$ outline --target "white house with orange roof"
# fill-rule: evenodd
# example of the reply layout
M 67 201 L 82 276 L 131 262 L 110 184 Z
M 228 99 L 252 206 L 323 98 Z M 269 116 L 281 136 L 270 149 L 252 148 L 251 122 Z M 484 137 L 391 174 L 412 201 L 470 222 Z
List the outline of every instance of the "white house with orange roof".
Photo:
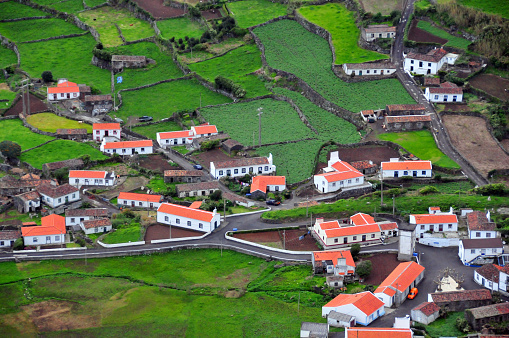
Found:
M 157 210 L 157 223 L 167 224 L 171 226 L 175 226 L 203 232 L 211 232 L 220 226 L 220 214 L 217 213 L 216 209 L 212 212 L 168 203 L 163 203 Z
M 104 136 L 105 137 L 114 137 L 120 140 L 121 138 L 121 130 L 120 123 L 94 123 L 93 126 L 93 139 L 99 142 L 103 141 Z
M 332 250 L 330 251 L 316 251 L 312 253 L 312 262 L 315 273 L 322 273 L 333 274 L 337 276 L 341 276 L 354 275 L 356 265 L 351 254 L 350 250 Z
M 54 101 L 72 99 L 78 99 L 80 95 L 80 91 L 79 87 L 76 83 L 70 82 L 66 80 L 59 80 L 56 87 L 47 87 L 47 97 L 48 101 Z
M 425 268 L 415 262 L 411 261 L 409 262 L 400 263 L 391 273 L 379 286 L 374 293 L 376 297 L 383 301 L 386 307 L 397 306 L 401 305 L 405 300 L 411 289 L 417 286 L 424 277 L 424 272 Z
M 217 135 L 218 133 L 217 127 L 215 125 L 211 125 L 207 123 L 196 126 L 192 126 L 191 129 L 192 134 L 197 138 L 202 137 L 206 137 L 214 135 Z
M 417 238 L 423 238 L 425 232 L 457 232 L 458 228 L 458 220 L 456 215 L 452 213 L 438 213 L 434 214 L 415 214 L 409 216 L 409 224 L 415 224 L 416 226 L 415 230 Z
M 362 327 L 346 327 L 344 338 L 413 338 L 413 331 L 409 328 L 392 328 Z
M 283 192 L 286 188 L 286 181 L 285 176 L 264 176 L 260 175 L 258 176 L 254 176 L 251 183 L 250 192 L 253 198 L 266 197 L 267 192 Z
M 414 177 L 417 178 L 428 178 L 432 177 L 432 165 L 431 161 L 400 161 L 396 158 L 391 158 L 389 162 L 381 162 L 381 172 L 382 178 Z
M 324 173 L 316 175 L 314 175 L 314 185 L 317 190 L 322 193 L 329 193 L 343 189 L 364 185 L 364 175 L 348 163 L 339 159 L 338 152 L 332 152 L 327 167 L 323 169 Z
M 153 141 L 151 140 L 121 141 L 123 142 L 106 142 L 106 139 L 104 139 L 99 149 L 103 152 L 109 154 L 129 155 L 130 156 L 137 154 L 153 154 Z
M 236 177 L 245 176 L 246 174 L 255 175 L 269 175 L 276 172 L 276 167 L 273 163 L 273 157 L 270 153 L 268 157 L 263 157 L 241 158 L 222 161 L 210 162 L 210 173 L 215 179 L 219 179 L 223 177 Z
M 41 218 L 41 226 L 25 226 L 21 227 L 22 236 L 25 246 L 53 244 L 61 244 L 65 243 L 65 237 L 66 231 L 65 222 L 65 218 L 55 214 L 50 215 Z
M 120 192 L 117 200 L 117 204 L 119 207 L 130 208 L 151 208 L 149 209 L 158 208 L 161 204 L 163 199 L 163 195 L 157 195 L 136 193 L 124 192 Z
M 113 186 L 116 181 L 114 172 L 109 173 L 106 171 L 82 170 L 69 170 L 69 183 L 70 185 L 78 187 L 86 185 L 87 186 Z
M 191 130 L 181 130 L 183 131 L 160 132 L 156 134 L 157 141 L 162 148 L 165 148 L 173 146 L 192 144 L 194 136 Z
M 431 74 L 435 75 L 447 61 L 446 55 L 449 53 L 442 48 L 435 48 L 426 54 L 422 54 L 413 52 L 409 52 L 408 54 L 404 55 L 404 62 L 403 66 L 405 71 L 417 74 Z
M 357 323 L 366 326 L 368 325 L 378 318 L 385 314 L 384 303 L 372 293 L 368 291 L 355 294 L 341 294 L 322 307 L 322 317 L 326 317 L 332 311 L 347 314 L 355 317 Z

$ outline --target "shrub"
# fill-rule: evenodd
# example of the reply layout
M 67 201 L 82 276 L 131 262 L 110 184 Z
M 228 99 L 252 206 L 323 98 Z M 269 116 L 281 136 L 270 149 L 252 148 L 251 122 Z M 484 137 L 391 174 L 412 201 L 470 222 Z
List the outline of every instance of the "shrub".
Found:
M 355 271 L 359 276 L 364 278 L 365 277 L 369 276 L 372 270 L 372 262 L 368 260 L 364 261 L 363 261 L 357 264 Z
M 360 244 L 353 244 L 350 248 L 351 253 L 354 260 L 356 260 L 360 252 L 361 248 Z
M 215 82 L 216 88 L 224 90 L 229 92 L 236 96 L 236 97 L 241 98 L 245 96 L 246 92 L 240 85 L 234 83 L 233 81 L 222 76 L 218 76 L 215 78 Z
M 419 193 L 423 195 L 435 193 L 439 193 L 439 191 L 436 187 L 432 186 L 427 186 L 419 190 Z
M 469 325 L 467 320 L 464 318 L 459 317 L 459 318 L 456 319 L 456 321 L 455 325 L 458 330 L 465 333 L 469 332 L 471 329 Z
M 23 238 L 19 238 L 14 242 L 13 249 L 16 250 L 22 250 L 24 249 L 24 245 Z
M 210 199 L 214 201 L 218 201 L 221 200 L 222 196 L 222 192 L 221 190 L 217 190 L 215 191 L 211 194 L 209 196 Z
M 491 184 L 483 186 L 473 189 L 474 193 L 480 194 L 484 196 L 489 195 L 500 196 L 504 196 L 509 194 L 509 189 L 507 189 L 503 183 L 500 183 L 496 184 Z
M 19 158 L 21 155 L 21 146 L 18 144 L 14 142 L 5 140 L 7 141 L 2 141 L 0 144 L 0 151 L 4 156 L 5 157 L 9 159 Z
M 43 81 L 48 83 L 49 82 L 53 82 L 53 76 L 51 71 L 44 71 L 41 76 L 41 77 Z

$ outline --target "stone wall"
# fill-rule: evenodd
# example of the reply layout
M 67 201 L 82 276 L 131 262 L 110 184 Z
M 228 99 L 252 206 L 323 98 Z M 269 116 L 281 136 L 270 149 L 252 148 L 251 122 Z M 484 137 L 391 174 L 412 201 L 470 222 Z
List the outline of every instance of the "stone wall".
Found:
M 32 17 L 26 17 L 20 18 L 8 19 L 0 20 L 0 22 L 13 22 L 29 20 L 42 19 L 48 19 L 53 17 L 51 16 L 36 16 Z
M 41 42 L 59 39 L 69 38 L 82 36 L 88 34 L 89 34 L 88 30 L 87 32 L 74 34 L 57 36 L 43 39 L 27 41 L 22 43 L 32 43 Z
M 13 50 L 17 57 L 17 65 L 19 68 L 20 64 L 20 54 L 18 48 L 16 44 L 0 34 L 0 44 L 5 47 L 9 49 Z

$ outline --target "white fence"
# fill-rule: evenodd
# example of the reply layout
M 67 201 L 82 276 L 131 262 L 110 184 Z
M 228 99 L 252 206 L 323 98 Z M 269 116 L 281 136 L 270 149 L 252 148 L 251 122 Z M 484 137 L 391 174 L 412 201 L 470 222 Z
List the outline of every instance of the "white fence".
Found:
M 102 246 L 106 248 L 113 248 L 129 246 L 144 245 L 145 243 L 145 241 L 132 242 L 125 243 L 111 244 L 105 244 L 98 240 L 97 243 Z
M 243 240 L 236 238 L 232 236 L 228 236 L 228 234 L 232 234 L 236 232 L 227 232 L 225 233 L 225 237 L 228 241 L 229 240 L 260 248 L 276 252 L 291 254 L 307 254 L 311 255 L 313 251 L 293 251 L 275 248 L 248 241 Z
M 419 239 L 419 243 L 425 245 L 435 247 L 455 247 L 459 246 L 459 238 L 440 238 L 426 237 L 428 238 L 423 238 Z

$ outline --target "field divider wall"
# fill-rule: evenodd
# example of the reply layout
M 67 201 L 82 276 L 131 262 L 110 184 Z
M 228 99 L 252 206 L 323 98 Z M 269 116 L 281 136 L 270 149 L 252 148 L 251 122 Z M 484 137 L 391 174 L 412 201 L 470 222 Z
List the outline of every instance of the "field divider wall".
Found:
M 20 62 L 21 60 L 19 51 L 17 45 L 13 42 L 11 41 L 7 38 L 0 34 L 0 44 L 8 49 L 11 49 L 16 54 L 17 58 L 17 64 L 18 68 L 20 66 Z
M 35 40 L 21 42 L 24 43 L 34 43 L 47 41 L 61 39 L 69 38 L 78 37 L 86 35 L 90 33 L 89 31 L 85 31 L 87 32 L 74 34 L 56 36 L 54 37 L 47 38 Z
M 236 232 L 229 231 L 225 233 L 225 239 L 227 240 L 236 242 L 267 250 L 288 254 L 301 254 L 303 255 L 308 254 L 310 255 L 314 252 L 310 251 L 293 251 L 275 248 L 248 241 L 239 239 L 232 236 L 229 236 L 229 234 L 233 234 Z

